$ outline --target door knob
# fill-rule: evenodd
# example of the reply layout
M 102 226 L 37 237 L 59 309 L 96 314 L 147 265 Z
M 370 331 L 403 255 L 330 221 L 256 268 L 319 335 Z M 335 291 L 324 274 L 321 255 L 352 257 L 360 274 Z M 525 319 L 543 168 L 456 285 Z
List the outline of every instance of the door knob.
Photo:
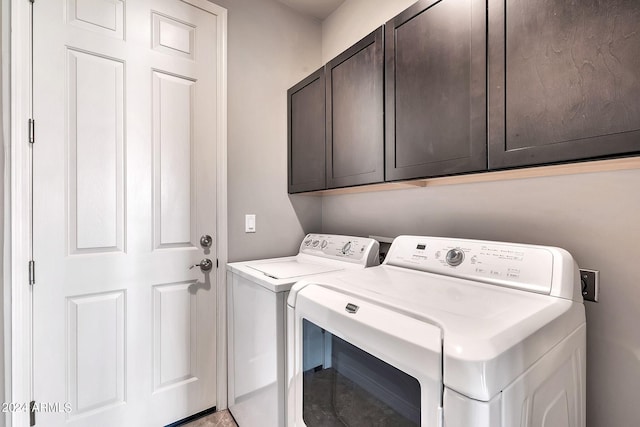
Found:
M 191 269 L 195 267 L 200 267 L 200 269 L 204 272 L 210 271 L 212 269 L 213 265 L 212 261 L 207 258 L 203 258 L 200 262 L 189 267 L 189 269 Z
M 200 243 L 203 248 L 207 248 L 211 247 L 213 240 L 211 236 L 206 234 L 200 237 Z

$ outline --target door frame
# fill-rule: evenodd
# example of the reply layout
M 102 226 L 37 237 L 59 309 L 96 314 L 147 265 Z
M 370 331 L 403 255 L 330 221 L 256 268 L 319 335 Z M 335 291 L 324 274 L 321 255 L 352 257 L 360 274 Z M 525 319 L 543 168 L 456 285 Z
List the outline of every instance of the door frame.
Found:
M 32 116 L 32 3 L 28 0 L 1 0 L 3 21 L 7 15 L 12 29 L 2 29 L 2 40 L 9 38 L 10 51 L 8 61 L 9 76 L 2 76 L 3 83 L 9 81 L 10 90 L 8 106 L 3 103 L 3 108 L 9 108 L 10 120 L 4 126 L 9 128 L 8 150 L 4 165 L 5 211 L 4 234 L 4 295 L 11 295 L 10 306 L 5 305 L 5 344 L 11 344 L 9 349 L 5 348 L 5 402 L 30 403 L 33 393 L 32 368 L 32 288 L 29 283 L 29 272 L 28 265 L 32 255 L 31 203 L 32 195 L 32 147 L 29 143 L 29 120 Z M 226 291 L 226 267 L 228 256 L 227 181 L 227 10 L 206 0 L 180 0 L 218 16 L 216 52 L 219 59 L 217 66 L 217 160 L 216 227 L 215 240 L 219 265 L 216 271 L 217 313 L 216 340 L 217 401 L 216 406 L 218 410 L 227 408 Z M 6 420 L 8 427 L 25 427 L 29 425 L 29 411 L 10 413 Z

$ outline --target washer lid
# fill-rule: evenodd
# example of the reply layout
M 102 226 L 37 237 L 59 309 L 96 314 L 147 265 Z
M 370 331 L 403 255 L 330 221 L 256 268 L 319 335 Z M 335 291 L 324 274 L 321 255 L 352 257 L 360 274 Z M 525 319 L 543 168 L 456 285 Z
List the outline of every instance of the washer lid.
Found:
M 269 277 L 276 279 L 292 279 L 317 274 L 325 273 L 342 270 L 345 266 L 338 264 L 325 264 L 315 263 L 298 259 L 291 259 L 293 260 L 271 262 L 253 263 L 246 266 L 258 271 Z

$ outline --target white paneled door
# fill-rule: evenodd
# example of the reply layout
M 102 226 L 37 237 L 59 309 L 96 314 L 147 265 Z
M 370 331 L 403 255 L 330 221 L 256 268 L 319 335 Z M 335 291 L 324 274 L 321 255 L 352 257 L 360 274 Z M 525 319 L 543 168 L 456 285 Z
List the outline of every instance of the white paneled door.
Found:
M 33 246 L 37 280 L 33 290 L 33 396 L 38 405 L 37 426 L 162 426 L 216 405 L 216 214 L 217 78 L 219 17 L 205 0 L 44 0 L 33 3 L 34 52 L 33 104 L 35 124 L 33 197 Z M 212 269 L 188 268 L 204 259 L 212 260 Z M 203 235 L 213 236 L 211 248 L 200 242 Z

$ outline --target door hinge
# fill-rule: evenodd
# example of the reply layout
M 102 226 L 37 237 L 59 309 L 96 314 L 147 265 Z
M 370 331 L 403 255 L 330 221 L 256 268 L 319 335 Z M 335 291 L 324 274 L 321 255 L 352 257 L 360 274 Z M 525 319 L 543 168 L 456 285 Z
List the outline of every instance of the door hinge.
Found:
M 31 260 L 30 262 L 29 260 L 28 270 L 29 268 L 29 283 L 30 285 L 34 285 L 35 283 L 35 261 Z
M 220 260 L 216 259 L 216 268 L 219 268 L 219 261 Z
M 35 401 L 31 401 L 30 404 L 30 426 L 32 427 L 36 425 L 35 410 Z
M 28 137 L 29 143 L 33 144 L 35 141 L 35 122 L 33 119 L 29 119 L 28 122 L 29 128 Z

